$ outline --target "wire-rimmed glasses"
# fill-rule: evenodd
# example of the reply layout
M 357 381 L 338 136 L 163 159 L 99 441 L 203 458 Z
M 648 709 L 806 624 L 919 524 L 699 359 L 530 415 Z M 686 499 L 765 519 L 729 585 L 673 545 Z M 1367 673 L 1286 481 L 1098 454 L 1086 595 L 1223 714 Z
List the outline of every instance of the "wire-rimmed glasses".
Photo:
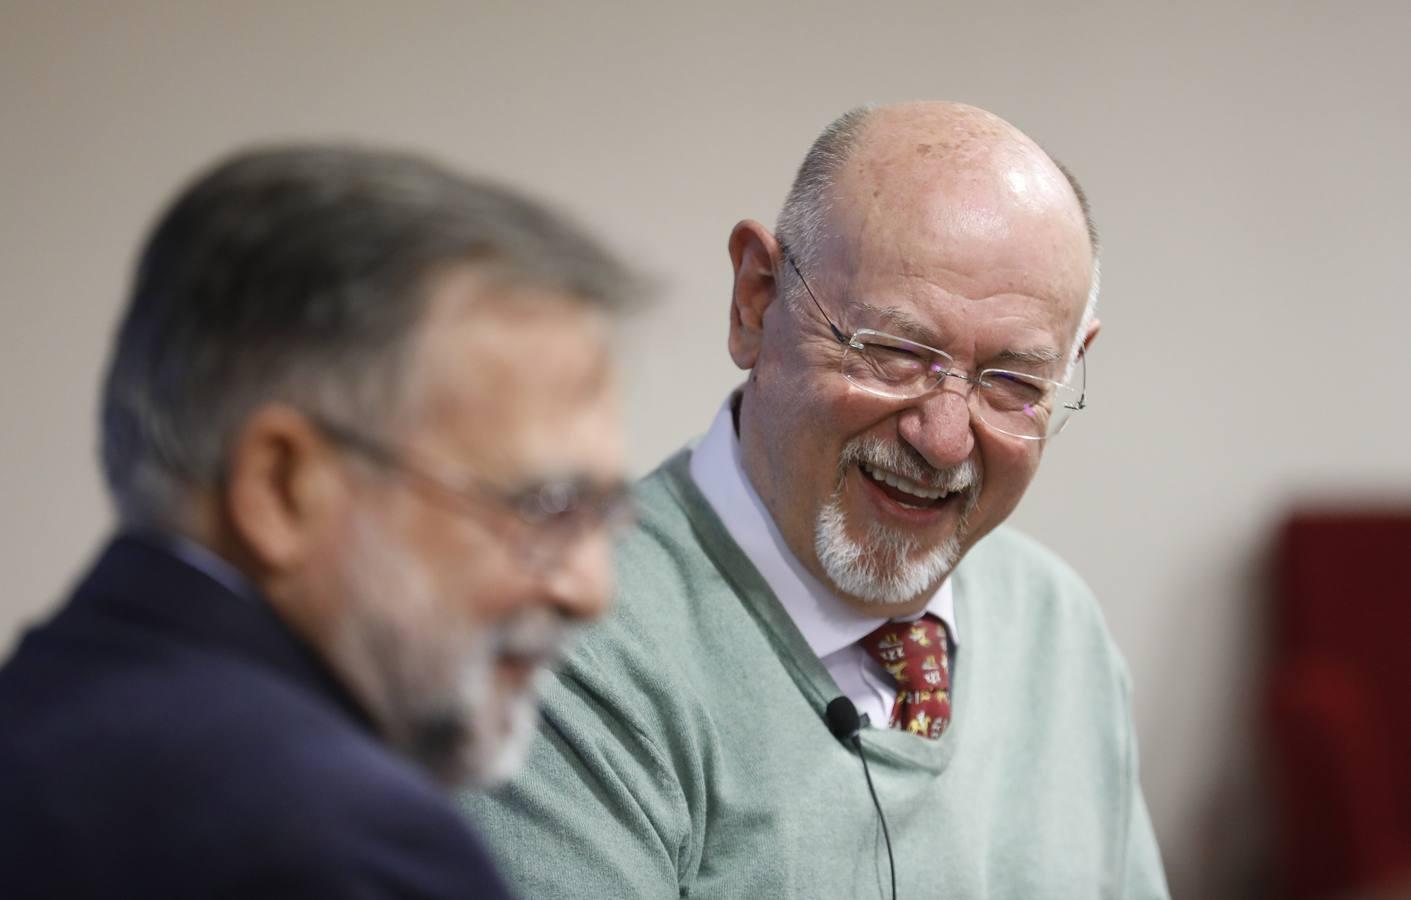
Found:
M 790 253 L 784 251 L 786 257 L 843 350 L 840 369 L 846 379 L 864 391 L 881 397 L 900 400 L 914 399 L 939 388 L 948 377 L 969 383 L 976 416 L 989 428 L 1009 436 L 1025 440 L 1042 440 L 1057 435 L 1065 428 L 1073 413 L 1086 408 L 1086 363 L 1084 351 L 1079 350 L 1080 387 L 1025 373 L 989 367 L 971 376 L 955 370 L 953 358 L 944 351 L 907 339 L 871 329 L 860 329 L 847 337 L 831 320 Z
M 597 532 L 614 534 L 635 521 L 635 509 L 627 483 L 621 480 L 603 484 L 579 478 L 548 481 L 509 491 L 488 481 L 466 478 L 453 481 L 408 461 L 404 453 L 355 429 L 319 416 L 308 416 L 312 424 L 332 443 L 387 471 L 428 489 L 427 494 L 454 512 L 469 516 L 482 515 L 487 506 L 512 515 L 522 529 L 514 545 L 522 558 L 540 568 L 560 559 L 566 550 L 585 535 Z

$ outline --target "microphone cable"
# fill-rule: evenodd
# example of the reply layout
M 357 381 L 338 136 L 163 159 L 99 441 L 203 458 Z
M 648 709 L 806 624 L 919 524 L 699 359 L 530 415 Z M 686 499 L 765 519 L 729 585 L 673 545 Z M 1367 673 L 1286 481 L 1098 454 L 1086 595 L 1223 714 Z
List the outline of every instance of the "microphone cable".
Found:
M 869 791 L 880 820 L 887 852 L 891 882 L 891 900 L 897 899 L 895 863 L 887 823 L 875 789 L 860 738 L 860 717 L 854 704 L 847 696 L 838 696 L 828 703 L 825 713 L 826 722 L 832 734 L 839 740 L 852 745 L 861 760 Z

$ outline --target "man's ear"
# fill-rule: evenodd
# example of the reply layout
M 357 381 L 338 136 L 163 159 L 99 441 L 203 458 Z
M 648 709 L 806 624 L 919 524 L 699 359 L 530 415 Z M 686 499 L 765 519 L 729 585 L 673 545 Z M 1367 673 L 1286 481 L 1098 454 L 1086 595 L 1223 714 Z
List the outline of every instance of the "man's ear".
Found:
M 281 404 L 259 408 L 241 427 L 231 448 L 224 491 L 231 528 L 242 547 L 263 570 L 278 573 L 297 567 L 318 546 L 320 533 L 335 511 L 343 486 L 333 462 L 333 450 L 304 414 Z
M 1085 335 L 1082 337 L 1082 345 L 1085 353 L 1089 351 L 1101 329 L 1101 323 L 1099 319 L 1094 318 L 1090 324 Z
M 731 357 L 740 369 L 751 369 L 755 364 L 762 346 L 764 313 L 776 296 L 778 284 L 775 274 L 781 255 L 779 244 L 769 230 L 755 220 L 743 220 L 734 227 L 729 238 L 729 250 L 734 272 L 728 345 Z

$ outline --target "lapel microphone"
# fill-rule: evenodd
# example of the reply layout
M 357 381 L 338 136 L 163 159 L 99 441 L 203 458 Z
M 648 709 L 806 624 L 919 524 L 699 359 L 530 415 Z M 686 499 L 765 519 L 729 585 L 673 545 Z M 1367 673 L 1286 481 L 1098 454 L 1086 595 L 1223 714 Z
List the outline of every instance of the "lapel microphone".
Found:
M 850 743 L 861 759 L 869 791 L 880 820 L 886 846 L 891 880 L 891 895 L 893 900 L 897 898 L 895 866 L 887 823 L 875 790 L 860 739 L 860 718 L 854 703 L 846 696 L 838 696 L 828 703 L 825 713 L 825 719 L 829 729 L 835 738 L 845 743 Z

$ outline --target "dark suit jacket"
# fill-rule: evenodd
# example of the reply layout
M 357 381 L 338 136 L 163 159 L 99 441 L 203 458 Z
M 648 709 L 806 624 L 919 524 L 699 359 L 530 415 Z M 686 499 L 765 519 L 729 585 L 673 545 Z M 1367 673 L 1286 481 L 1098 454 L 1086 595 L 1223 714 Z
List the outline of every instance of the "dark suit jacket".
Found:
M 261 599 L 236 593 L 156 544 L 127 536 L 113 541 L 71 599 L 49 622 L 29 633 L 0 673 L 0 898 L 122 898 L 213 897 L 284 898 L 497 898 L 507 896 L 485 853 L 451 803 L 427 777 L 380 745 L 360 709 Z

